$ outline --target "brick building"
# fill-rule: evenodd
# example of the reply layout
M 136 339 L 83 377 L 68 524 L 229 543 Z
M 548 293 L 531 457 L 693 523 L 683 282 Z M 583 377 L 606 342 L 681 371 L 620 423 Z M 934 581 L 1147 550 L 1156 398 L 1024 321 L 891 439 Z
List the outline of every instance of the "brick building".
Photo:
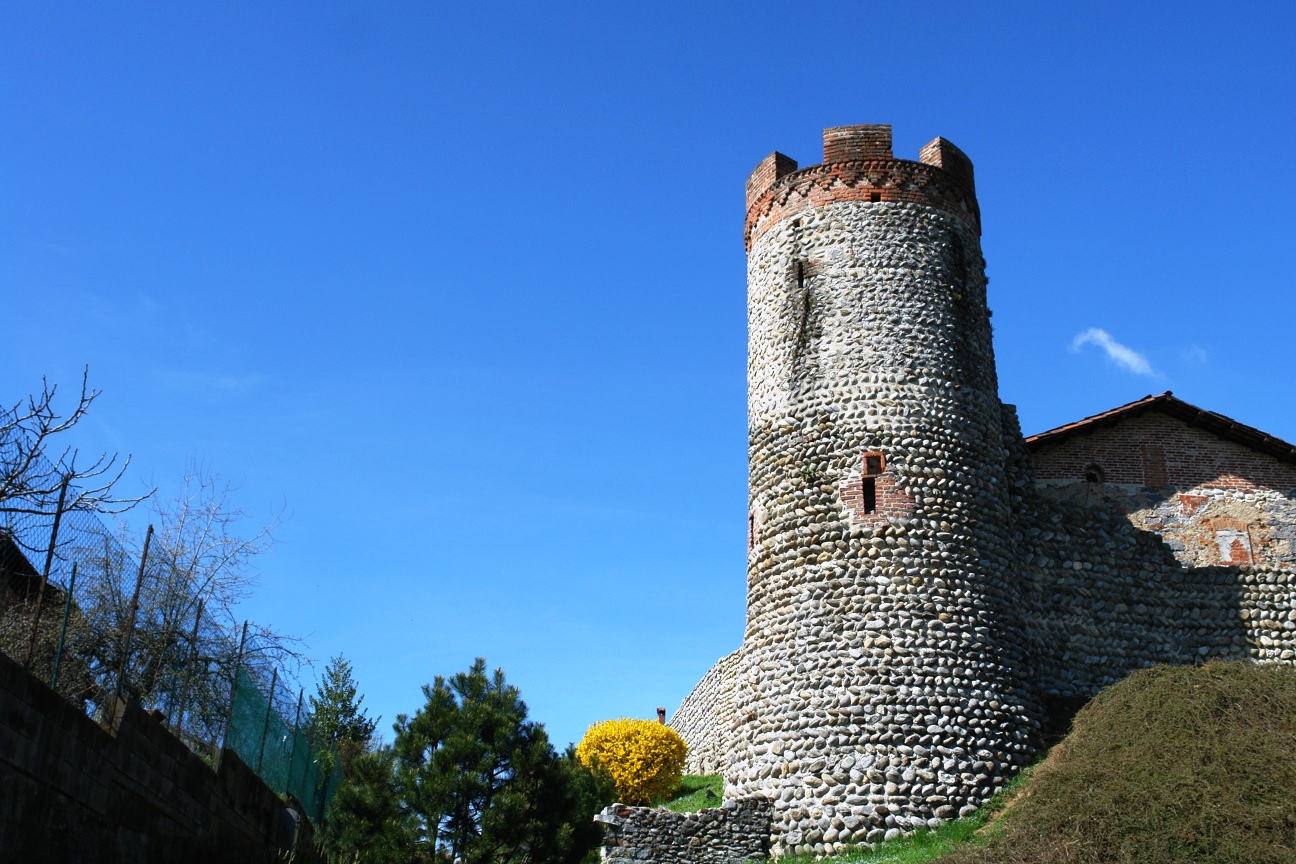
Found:
M 1025 439 L 1031 453 L 1037 487 L 1044 496 L 1086 505 L 1112 508 L 1126 516 L 1138 528 L 1158 534 L 1185 566 L 1296 563 L 1296 446 L 1223 416 L 1191 405 L 1166 392 Z

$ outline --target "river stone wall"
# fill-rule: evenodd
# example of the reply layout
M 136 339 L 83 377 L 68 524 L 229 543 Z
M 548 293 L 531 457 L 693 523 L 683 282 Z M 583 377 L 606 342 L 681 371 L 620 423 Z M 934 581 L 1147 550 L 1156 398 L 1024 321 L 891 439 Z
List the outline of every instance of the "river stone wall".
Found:
M 1137 530 L 1126 518 L 1097 508 L 1040 500 L 1033 506 L 1033 519 L 1023 526 L 1023 555 L 1026 567 L 1027 633 L 1032 637 L 1036 681 L 1045 696 L 1088 697 L 1136 669 L 1159 663 L 1184 664 L 1217 658 L 1291 662 L 1296 657 L 1296 574 L 1289 565 L 1187 567 L 1175 558 L 1174 550 L 1154 533 Z
M 1234 467 L 1251 464 L 1197 430 L 1162 428 L 1134 464 L 1116 429 L 1052 456 L 1055 472 L 1039 486 L 1013 409 L 998 400 L 971 162 L 941 138 L 922 149 L 922 165 L 892 158 L 889 126 L 826 129 L 825 164 L 798 171 L 793 159 L 774 153 L 754 170 L 747 187 L 749 462 L 750 495 L 747 624 L 742 648 L 713 667 L 671 720 L 697 752 L 690 767 L 722 766 L 728 799 L 769 799 L 771 852 L 825 855 L 971 813 L 1001 788 L 1054 728 L 1059 703 L 1082 701 L 1138 667 L 1226 658 L 1296 663 L 1296 490 L 1253 488 Z M 1074 486 L 1075 465 L 1101 459 L 1122 487 L 1091 501 L 1093 489 Z M 1168 493 L 1178 463 L 1223 479 L 1218 489 L 1190 482 Z M 1287 465 L 1273 477 L 1296 477 Z M 1167 425 L 1150 414 L 1139 423 Z
M 632 807 L 618 803 L 607 807 L 594 818 L 604 825 L 605 835 L 602 850 L 602 861 L 633 861 L 637 864 L 738 864 L 765 859 L 769 850 L 771 805 L 767 799 L 752 798 L 727 801 L 719 807 L 683 814 L 660 808 Z
M 734 723 L 733 698 L 734 674 L 739 661 L 740 649 L 718 660 L 683 701 L 667 723 L 686 741 L 688 752 L 685 773 L 699 775 L 712 775 L 723 773 L 730 750 L 730 738 Z
M 748 569 L 748 621 L 735 688 L 735 728 L 725 797 L 768 796 L 774 799 L 774 851 L 824 854 L 970 812 L 993 795 L 1028 757 L 1042 710 L 1027 680 L 1027 643 L 1019 619 L 1021 603 L 982 260 L 975 226 L 956 214 L 920 204 L 851 200 L 795 209 L 795 215 L 762 227 L 749 252 L 749 414 L 752 541 Z M 799 195 L 800 172 L 778 179 L 770 194 Z M 908 165 L 896 159 L 887 177 Z

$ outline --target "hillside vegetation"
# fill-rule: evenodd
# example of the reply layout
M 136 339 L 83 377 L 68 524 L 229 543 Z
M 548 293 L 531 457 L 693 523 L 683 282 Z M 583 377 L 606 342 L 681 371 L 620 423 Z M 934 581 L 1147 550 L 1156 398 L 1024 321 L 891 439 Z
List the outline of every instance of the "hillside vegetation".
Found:
M 1076 716 L 1071 734 L 1048 755 L 986 829 L 984 842 L 964 845 L 937 860 L 942 864 L 1164 864 L 1171 861 L 1204 864 L 1289 864 L 1296 861 L 1296 668 L 1242 663 L 1213 663 L 1198 667 L 1158 667 L 1139 671 L 1100 694 Z
M 1077 715 L 1067 738 L 973 817 L 842 856 L 820 860 L 817 864 L 1293 864 L 1296 860 L 1296 667 L 1243 663 L 1212 663 L 1198 667 L 1157 667 L 1139 671 L 1100 694 Z M 809 864 L 811 857 L 781 858 L 790 864 Z

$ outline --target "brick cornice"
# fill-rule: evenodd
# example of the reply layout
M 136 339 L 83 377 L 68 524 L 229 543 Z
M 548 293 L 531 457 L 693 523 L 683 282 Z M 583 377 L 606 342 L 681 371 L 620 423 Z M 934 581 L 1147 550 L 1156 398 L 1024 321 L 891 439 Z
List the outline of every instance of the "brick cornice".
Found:
M 748 206 L 744 234 L 745 246 L 748 252 L 756 240 L 782 219 L 808 209 L 840 201 L 869 201 L 914 203 L 932 207 L 957 216 L 980 234 L 980 214 L 974 191 L 950 172 L 938 166 L 909 160 L 888 159 L 880 160 L 835 162 L 812 166 L 779 177 Z

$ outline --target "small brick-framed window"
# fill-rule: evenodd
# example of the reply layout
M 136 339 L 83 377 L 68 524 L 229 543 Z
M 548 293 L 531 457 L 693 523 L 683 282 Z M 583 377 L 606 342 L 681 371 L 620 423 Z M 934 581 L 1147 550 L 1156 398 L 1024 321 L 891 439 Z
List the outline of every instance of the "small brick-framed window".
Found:
M 880 452 L 872 452 L 863 454 L 862 463 L 862 500 L 864 514 L 875 514 L 877 507 L 877 500 L 876 479 L 885 472 L 886 463 L 884 455 Z
M 1096 464 L 1091 464 L 1084 469 L 1083 475 L 1086 482 L 1091 484 L 1100 485 L 1104 482 L 1105 477 L 1102 467 Z

